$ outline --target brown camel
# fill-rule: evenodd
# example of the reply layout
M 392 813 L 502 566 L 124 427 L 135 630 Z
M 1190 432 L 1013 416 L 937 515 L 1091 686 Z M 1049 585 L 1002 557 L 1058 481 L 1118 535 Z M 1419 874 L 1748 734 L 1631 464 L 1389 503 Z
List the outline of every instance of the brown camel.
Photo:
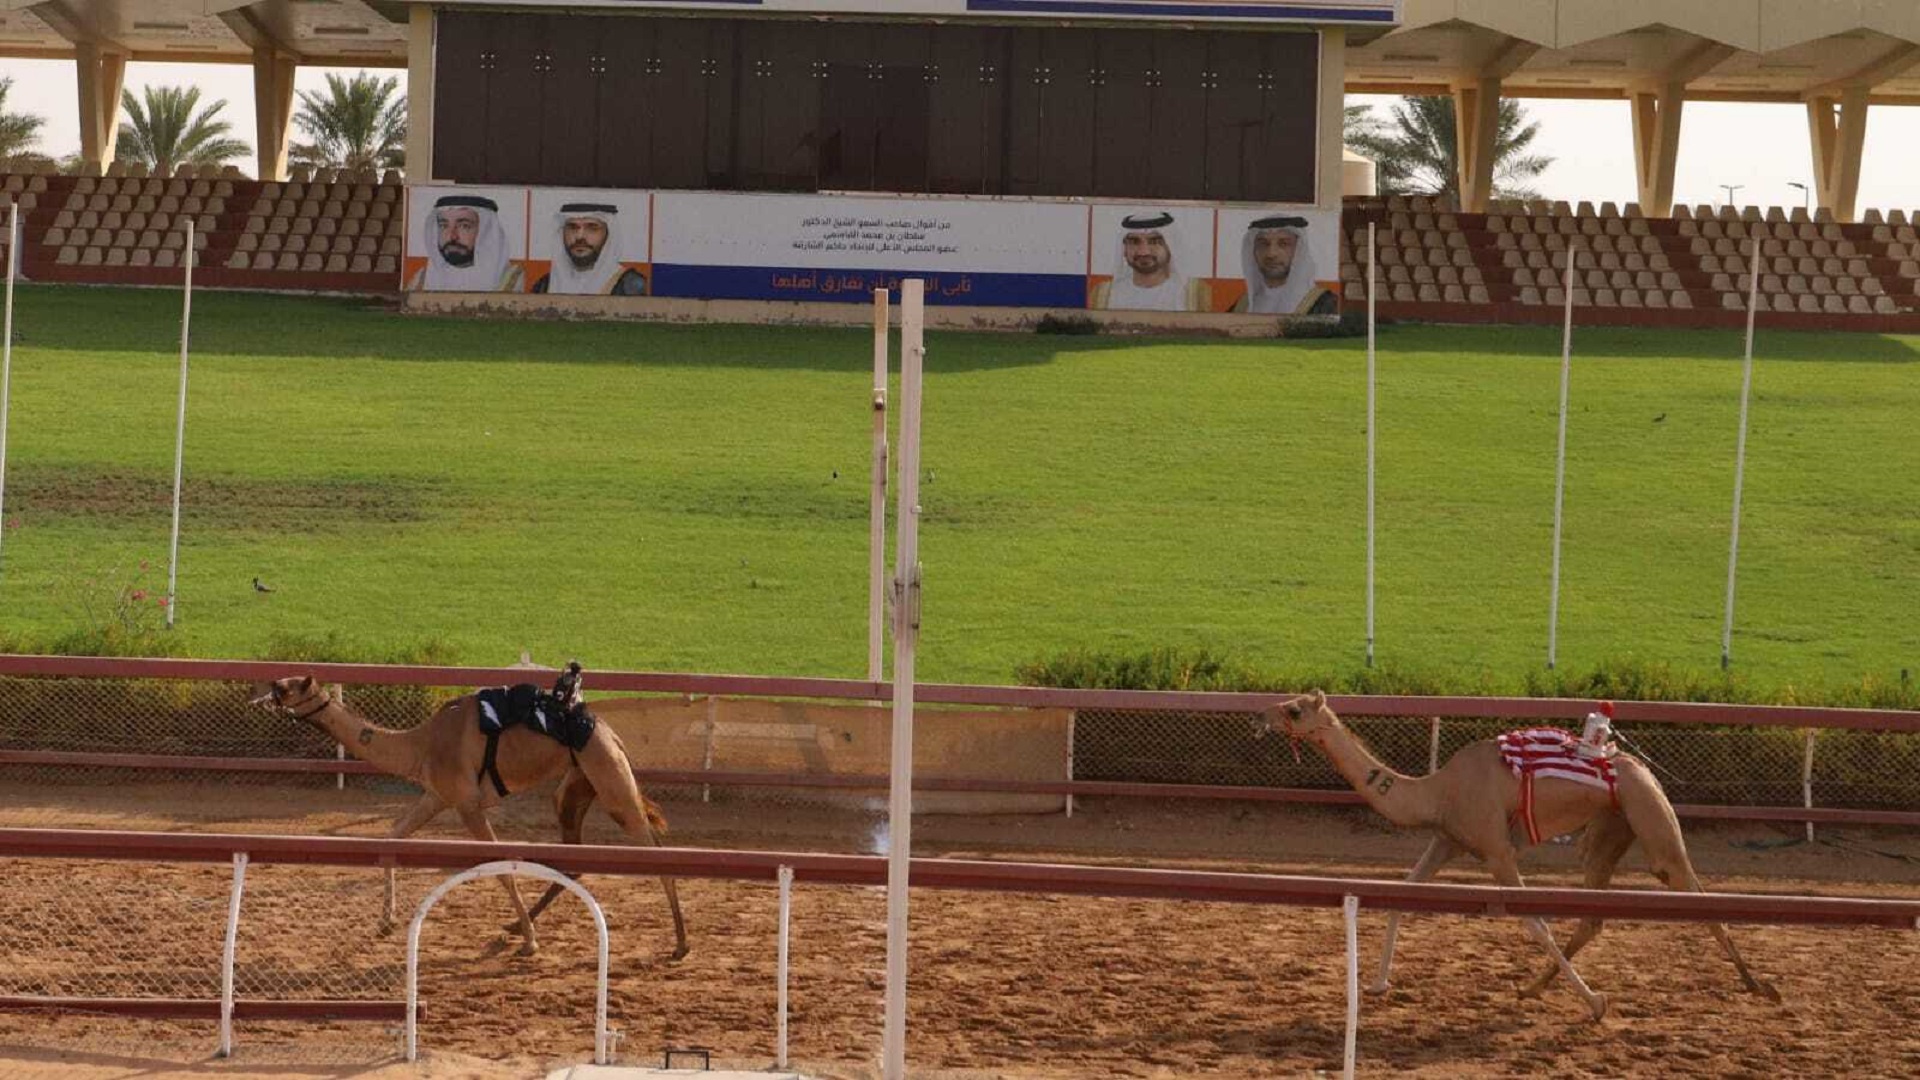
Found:
M 1328 706 L 1319 690 L 1272 705 L 1256 724 L 1257 735 L 1277 731 L 1313 743 L 1373 808 L 1397 826 L 1431 828 L 1437 834 L 1410 874 L 1409 881 L 1424 881 L 1463 852 L 1478 855 L 1501 886 L 1523 886 L 1517 859 L 1529 840 L 1525 826 L 1516 820 L 1522 785 L 1502 759 L 1497 740 L 1487 739 L 1463 747 L 1435 773 L 1419 778 L 1396 773 L 1373 755 Z M 1534 783 L 1534 814 L 1538 836 L 1560 836 L 1585 828 L 1581 844 L 1587 888 L 1606 888 L 1620 859 L 1636 839 L 1641 841 L 1652 873 L 1669 888 L 1704 891 L 1689 861 L 1676 815 L 1656 778 L 1642 762 L 1625 754 L 1615 754 L 1617 809 L 1605 790 L 1564 779 L 1538 776 Z M 1543 919 L 1524 919 L 1529 933 L 1554 962 L 1521 993 L 1532 998 L 1564 972 L 1598 1020 L 1606 1014 L 1607 996 L 1592 991 L 1572 967 L 1571 958 L 1600 932 L 1602 919 L 1583 919 L 1563 953 Z M 1709 926 L 1749 990 L 1779 1001 L 1778 992 L 1752 974 L 1721 923 Z M 1391 913 L 1380 974 L 1370 991 L 1386 991 L 1401 913 Z
M 309 676 L 276 680 L 261 699 L 326 732 L 357 758 L 370 762 L 388 774 L 414 781 L 426 789 L 420 800 L 397 820 L 388 834 L 394 839 L 409 836 L 451 806 L 474 838 L 492 842 L 497 838 L 485 812 L 503 799 L 483 770 L 487 738 L 480 728 L 476 694 L 445 701 L 424 723 L 408 731 L 380 728 L 337 703 Z M 524 791 L 559 776 L 553 799 L 564 843 L 580 843 L 585 814 L 597 797 L 624 833 L 643 844 L 658 846 L 656 831 L 666 829 L 658 808 L 640 792 L 628 756 L 614 731 L 604 723 L 595 725 L 589 742 L 575 755 L 558 741 L 524 725 L 509 726 L 499 735 L 495 763 L 498 776 L 509 792 Z M 523 936 L 522 956 L 538 951 L 533 919 L 560 890 L 554 885 L 530 913 L 510 876 L 500 877 L 518 917 L 511 927 Z M 674 878 L 662 877 L 677 937 L 674 960 L 687 954 L 688 942 Z M 388 869 L 380 933 L 390 933 L 395 925 L 395 871 Z

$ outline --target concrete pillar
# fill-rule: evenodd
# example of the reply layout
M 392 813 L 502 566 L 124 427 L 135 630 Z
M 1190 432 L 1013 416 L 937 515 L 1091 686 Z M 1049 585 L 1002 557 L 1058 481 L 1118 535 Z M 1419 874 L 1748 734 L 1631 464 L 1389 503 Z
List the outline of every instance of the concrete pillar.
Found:
M 1481 78 L 1473 82 L 1454 87 L 1457 151 L 1459 172 L 1460 210 L 1467 213 L 1484 213 L 1492 196 L 1502 82 L 1497 78 Z
M 1840 90 L 1837 96 L 1821 95 L 1809 99 L 1807 103 L 1812 156 L 1818 205 L 1830 212 L 1836 221 L 1851 222 L 1855 216 L 1868 112 L 1868 87 L 1861 85 Z
M 75 46 L 82 161 L 102 169 L 113 160 L 117 140 L 118 116 L 123 85 L 126 59 L 124 55 L 103 49 L 95 42 L 79 42 Z
M 1644 216 L 1665 218 L 1671 215 L 1684 101 L 1684 86 L 1671 82 L 1656 90 L 1636 91 L 1631 98 L 1634 146 L 1639 203 Z
M 408 106 L 408 121 L 406 145 L 406 173 L 409 179 L 424 182 L 433 176 L 434 77 L 434 54 L 436 27 L 434 8 L 424 3 L 413 3 L 409 10 L 408 61 L 406 87 Z
M 257 178 L 263 181 L 283 181 L 287 178 L 289 127 L 291 119 L 297 61 L 292 57 L 267 49 L 255 49 L 253 60 L 256 125 Z

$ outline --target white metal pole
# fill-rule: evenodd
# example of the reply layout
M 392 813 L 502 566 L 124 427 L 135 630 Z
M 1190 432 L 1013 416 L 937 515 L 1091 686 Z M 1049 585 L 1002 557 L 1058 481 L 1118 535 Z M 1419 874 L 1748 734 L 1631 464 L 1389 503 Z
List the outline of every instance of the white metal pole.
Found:
M 1805 808 L 1810 810 L 1813 806 L 1812 784 L 1815 750 L 1816 729 L 1808 729 L 1805 733 L 1805 747 L 1803 765 L 1803 803 Z M 1811 844 L 1814 840 L 1814 823 L 1809 819 L 1805 824 L 1807 841 Z
M 1068 783 L 1074 780 L 1075 732 L 1077 724 L 1077 710 L 1069 710 L 1067 714 L 1065 746 L 1065 773 Z M 1074 810 L 1074 795 L 1070 790 L 1066 796 L 1064 805 L 1065 817 L 1072 818 Z
M 1568 250 L 1565 283 L 1565 307 L 1559 403 L 1558 437 L 1552 547 L 1552 560 L 1547 657 L 1547 668 L 1554 669 L 1557 657 L 1557 627 L 1561 558 L 1561 546 L 1565 477 L 1565 458 L 1567 436 L 1574 278 L 1578 249 L 1570 245 Z
M 343 688 L 338 684 L 334 684 L 329 688 L 332 699 L 343 707 L 347 706 L 346 696 Z M 345 771 L 336 772 L 336 789 L 344 792 L 345 782 Z M 344 745 L 336 742 L 336 760 L 344 762 L 347 756 Z
M 778 910 L 777 963 L 777 1009 L 776 1068 L 785 1069 L 788 1063 L 789 1011 L 788 991 L 789 979 L 791 894 L 794 872 L 790 866 L 779 866 L 777 873 L 779 895 Z
M 1738 432 L 1725 612 L 1723 628 L 1721 663 L 1723 670 L 1730 666 L 1730 649 L 1735 607 L 1735 590 L 1745 456 L 1752 377 L 1758 282 L 1762 247 L 1757 237 L 1752 242 L 1750 289 L 1747 310 L 1746 338 Z
M 924 354 L 923 325 L 924 281 L 909 278 L 902 287 L 902 396 L 895 574 L 894 694 L 890 778 L 887 961 L 883 1075 L 886 1080 L 905 1080 L 908 879 L 911 839 L 914 660 L 919 624 L 920 585 L 917 549 L 919 507 L 917 503 L 920 450 L 921 377 Z
M 1430 774 L 1438 771 L 1439 761 L 1441 722 L 1440 717 L 1435 717 L 1430 720 L 1430 739 L 1429 770 Z
M 0 370 L 0 535 L 4 534 L 4 492 L 6 468 L 7 425 L 10 408 L 10 386 L 14 296 L 19 236 L 19 212 L 18 203 L 10 199 L 8 206 L 7 261 L 4 310 L 4 327 L 0 327 Z
M 877 683 L 883 677 L 883 660 L 886 580 L 885 571 L 885 503 L 887 483 L 888 449 L 886 425 L 890 322 L 888 289 L 875 289 L 874 294 L 874 336 L 872 402 L 872 465 L 870 511 L 870 570 L 868 680 Z
M 193 266 L 194 260 L 194 230 L 192 218 L 186 218 L 185 231 L 183 306 L 180 340 L 180 372 L 176 440 L 176 455 L 173 494 L 167 604 L 165 622 L 170 630 L 174 624 L 177 608 L 177 573 L 184 444 L 188 386 L 188 367 Z
M 233 854 L 233 877 L 222 959 L 222 988 L 218 1057 L 229 1057 L 232 1053 L 232 1020 L 235 996 L 235 979 L 234 972 L 237 954 L 237 934 L 241 912 L 246 868 L 250 857 L 244 851 Z
M 1373 665 L 1375 638 L 1375 565 L 1376 363 L 1376 314 L 1375 299 L 1377 287 L 1376 261 L 1377 255 L 1376 224 L 1371 222 L 1368 226 L 1369 250 L 1367 300 L 1367 416 L 1366 421 L 1367 455 L 1366 624 L 1366 644 L 1365 663 L 1369 668 Z
M 1350 1080 L 1355 1076 L 1357 1053 L 1357 1029 L 1359 1017 L 1359 975 L 1357 933 L 1358 897 L 1350 895 L 1343 898 L 1343 912 L 1345 928 L 1347 971 L 1347 1007 L 1343 1077 Z

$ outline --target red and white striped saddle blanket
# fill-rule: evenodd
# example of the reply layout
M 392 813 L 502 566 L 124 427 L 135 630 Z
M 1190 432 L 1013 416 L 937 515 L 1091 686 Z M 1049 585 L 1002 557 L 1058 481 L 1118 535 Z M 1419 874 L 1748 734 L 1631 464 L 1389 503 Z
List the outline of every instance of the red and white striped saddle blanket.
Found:
M 1537 844 L 1541 841 L 1534 813 L 1534 781 L 1541 777 L 1567 780 L 1606 790 L 1618 809 L 1617 782 L 1613 759 L 1609 756 L 1585 757 L 1578 754 L 1579 740 L 1567 731 L 1556 728 L 1538 728 L 1513 731 L 1497 737 L 1502 760 L 1521 782 L 1521 802 L 1515 816 L 1523 823 L 1530 842 Z

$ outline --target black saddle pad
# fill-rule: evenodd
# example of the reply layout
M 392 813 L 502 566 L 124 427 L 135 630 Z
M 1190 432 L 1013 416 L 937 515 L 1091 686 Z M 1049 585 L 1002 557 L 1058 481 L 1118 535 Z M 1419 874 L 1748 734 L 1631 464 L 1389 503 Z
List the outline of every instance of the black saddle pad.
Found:
M 578 752 L 583 749 L 591 738 L 596 720 L 582 703 L 568 710 L 550 693 L 530 682 L 507 687 L 496 687 L 479 690 L 477 696 L 480 728 L 484 733 L 495 735 L 514 725 L 528 726 Z

